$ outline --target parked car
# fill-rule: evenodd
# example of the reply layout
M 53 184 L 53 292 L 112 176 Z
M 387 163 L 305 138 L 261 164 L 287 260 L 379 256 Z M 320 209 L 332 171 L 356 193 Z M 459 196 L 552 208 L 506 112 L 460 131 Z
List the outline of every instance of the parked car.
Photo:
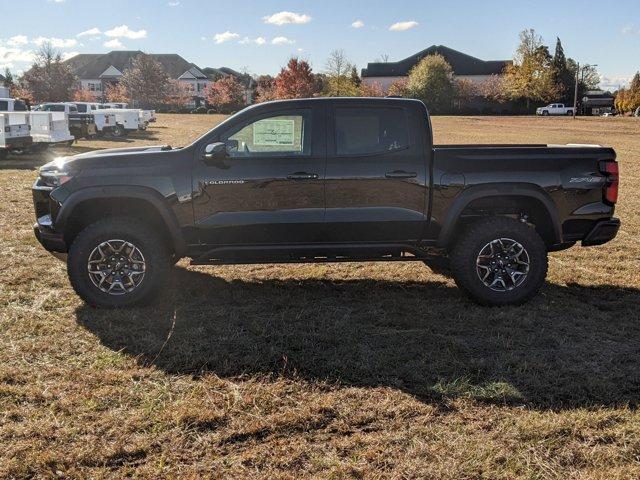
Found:
M 618 193 L 618 166 L 614 149 L 596 146 L 498 145 L 466 145 L 433 146 L 428 110 L 421 101 L 395 98 L 317 98 L 262 103 L 242 110 L 186 147 L 155 146 L 95 151 L 58 160 L 42 167 L 33 192 L 36 216 L 35 235 L 47 250 L 67 254 L 68 275 L 75 290 L 88 304 L 105 307 L 128 306 L 149 300 L 170 275 L 171 262 L 190 256 L 192 265 L 213 264 L 368 261 L 431 261 L 434 255 L 444 255 L 460 288 L 478 302 L 489 305 L 521 304 L 536 294 L 546 278 L 548 252 L 569 248 L 579 241 L 584 246 L 603 244 L 616 236 L 620 223 L 613 215 Z
M 550 104 L 544 107 L 537 108 L 536 113 L 538 115 L 546 116 L 549 115 L 573 115 L 574 109 L 571 107 L 567 107 L 563 104 L 559 103 L 553 103 L 555 104 Z
M 39 111 L 64 112 L 67 116 L 69 121 L 69 128 L 71 133 L 75 139 L 94 137 L 98 132 L 96 124 L 92 115 L 85 113 L 79 113 L 77 108 L 74 104 L 61 102 L 57 103 L 49 102 L 37 106 L 34 110 Z
M 99 103 L 85 102 L 72 102 L 76 107 L 79 113 L 91 114 L 95 123 L 98 135 L 104 136 L 107 135 L 112 135 L 117 128 L 116 115 L 103 110 L 99 109 Z
M 29 119 L 29 113 L 24 111 L 18 112 L 14 112 L 0 111 L 0 160 L 6 159 L 9 153 L 17 151 L 22 151 L 30 147 L 33 142 L 30 132 Z

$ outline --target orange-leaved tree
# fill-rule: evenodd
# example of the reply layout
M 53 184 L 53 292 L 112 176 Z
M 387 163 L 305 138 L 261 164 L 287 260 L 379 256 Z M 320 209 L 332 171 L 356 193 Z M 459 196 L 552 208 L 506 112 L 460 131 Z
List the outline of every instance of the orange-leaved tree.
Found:
M 281 71 L 276 78 L 274 84 L 274 98 L 279 99 L 304 98 L 312 97 L 316 92 L 316 85 L 311 67 L 306 61 L 293 57 Z

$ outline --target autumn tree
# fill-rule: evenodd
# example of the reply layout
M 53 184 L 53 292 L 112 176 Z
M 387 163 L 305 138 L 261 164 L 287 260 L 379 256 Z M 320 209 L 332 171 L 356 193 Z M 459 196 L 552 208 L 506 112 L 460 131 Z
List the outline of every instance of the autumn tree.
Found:
M 316 88 L 314 76 L 311 68 L 306 61 L 293 57 L 281 71 L 276 78 L 274 84 L 274 96 L 276 99 L 307 98 L 312 97 L 316 92 Z
M 171 79 L 168 85 L 164 101 L 163 103 L 177 109 L 183 107 L 191 102 L 194 95 L 193 88 L 192 86 L 182 81 Z
M 275 85 L 275 81 L 273 77 L 269 75 L 261 75 L 256 79 L 255 96 L 255 102 L 259 103 L 276 99 L 274 91 Z
M 635 112 L 640 106 L 640 74 L 638 71 L 634 76 L 629 87 L 620 89 L 616 94 L 614 106 L 620 113 Z
M 105 91 L 105 95 L 106 99 L 110 102 L 120 102 L 127 103 L 131 101 L 131 99 L 124 85 L 119 83 L 108 85 Z
M 403 97 L 407 97 L 408 95 L 407 85 L 408 85 L 408 78 L 400 78 L 392 83 L 389 88 L 387 92 L 388 96 Z
M 94 102 L 96 101 L 96 97 L 89 91 L 85 89 L 79 88 L 74 91 L 72 98 L 73 101 L 78 102 Z
M 147 107 L 162 104 L 166 97 L 170 84 L 169 82 L 170 78 L 162 64 L 149 55 L 142 53 L 133 58 L 131 66 L 124 71 L 120 82 L 124 87 L 129 97 L 141 106 Z
M 242 85 L 238 82 L 234 76 L 228 75 L 215 82 L 211 83 L 205 90 L 205 96 L 207 103 L 220 113 L 230 113 L 239 110 L 244 103 L 243 99 L 244 89 Z
M 426 56 L 410 71 L 407 84 L 407 93 L 410 97 L 422 100 L 427 106 L 431 112 L 436 113 L 446 112 L 450 107 L 455 94 L 455 88 L 453 70 L 442 55 L 437 54 Z
M 490 76 L 484 81 L 483 81 L 479 87 L 479 94 L 489 100 L 501 103 L 506 102 L 509 98 L 509 92 L 508 94 L 506 83 L 502 75 L 497 75 L 495 74 Z
M 72 96 L 78 81 L 70 66 L 62 62 L 61 53 L 55 50 L 50 43 L 45 43 L 41 47 L 37 54 L 34 62 L 30 69 L 24 73 L 19 82 L 30 94 L 34 101 L 39 103 L 44 102 L 55 102 L 68 101 Z
M 559 89 L 556 83 L 552 60 L 547 47 L 542 42 L 542 38 L 531 28 L 520 33 L 520 44 L 516 52 L 513 64 L 507 66 L 505 77 L 505 86 L 512 100 L 525 100 L 528 109 L 531 101 L 538 102 L 547 102 L 555 100 L 558 95 Z
M 372 84 L 368 84 L 362 83 L 359 87 L 359 95 L 363 97 L 384 97 L 385 95 L 383 88 L 379 82 L 373 82 Z

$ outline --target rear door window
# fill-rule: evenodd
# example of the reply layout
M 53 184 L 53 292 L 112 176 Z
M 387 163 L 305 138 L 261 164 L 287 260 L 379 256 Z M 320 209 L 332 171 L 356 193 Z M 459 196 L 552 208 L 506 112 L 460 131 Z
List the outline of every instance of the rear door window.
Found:
M 384 154 L 409 147 L 408 122 L 405 109 L 397 107 L 339 107 L 334 110 L 334 115 L 336 155 L 340 156 Z
M 0 111 L 7 111 L 8 109 L 8 102 L 6 101 L 0 101 Z

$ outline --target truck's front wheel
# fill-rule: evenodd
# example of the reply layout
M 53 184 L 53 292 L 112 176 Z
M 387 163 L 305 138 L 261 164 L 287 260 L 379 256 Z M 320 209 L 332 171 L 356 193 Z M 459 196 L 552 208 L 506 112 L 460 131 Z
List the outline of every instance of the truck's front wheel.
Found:
M 493 217 L 473 223 L 461 236 L 452 249 L 450 255 L 451 268 L 457 285 L 476 301 L 484 305 L 498 306 L 503 305 L 515 305 L 524 303 L 536 294 L 544 282 L 548 268 L 547 250 L 544 242 L 534 229 L 515 219 L 504 217 Z
M 123 307 L 144 303 L 152 298 L 170 274 L 170 252 L 161 236 L 151 228 L 131 218 L 125 217 L 111 217 L 89 225 L 77 235 L 70 248 L 67 263 L 68 275 L 75 291 L 84 301 L 93 306 L 110 308 Z

